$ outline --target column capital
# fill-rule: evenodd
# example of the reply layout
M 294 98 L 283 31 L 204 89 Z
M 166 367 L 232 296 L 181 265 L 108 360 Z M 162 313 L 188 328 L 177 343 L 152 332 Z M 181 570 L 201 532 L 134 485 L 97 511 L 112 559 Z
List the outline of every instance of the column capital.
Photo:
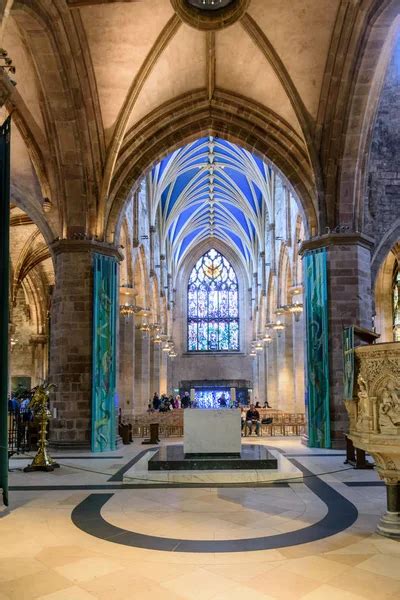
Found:
M 47 343 L 48 339 L 46 335 L 42 334 L 34 334 L 36 335 L 31 335 L 29 339 L 30 344 L 34 345 L 38 345 L 42 344 L 43 345 Z
M 299 250 L 299 254 L 302 255 L 309 251 L 331 246 L 354 245 L 358 245 L 371 250 L 374 244 L 374 240 L 370 237 L 360 232 L 353 232 L 349 233 L 329 233 L 319 236 L 317 236 L 309 240 L 303 241 Z
M 50 247 L 55 256 L 65 253 L 89 253 L 87 254 L 98 253 L 116 258 L 119 262 L 123 260 L 123 256 L 119 248 L 111 244 L 94 240 L 79 239 L 75 240 L 65 239 L 60 239 L 53 242 Z

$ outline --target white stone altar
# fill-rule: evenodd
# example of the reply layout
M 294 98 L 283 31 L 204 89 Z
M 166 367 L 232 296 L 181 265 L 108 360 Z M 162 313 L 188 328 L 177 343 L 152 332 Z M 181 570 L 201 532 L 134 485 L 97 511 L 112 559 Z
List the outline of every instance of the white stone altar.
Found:
M 185 455 L 196 454 L 240 454 L 241 450 L 241 418 L 239 409 L 186 409 L 184 412 L 184 451 Z

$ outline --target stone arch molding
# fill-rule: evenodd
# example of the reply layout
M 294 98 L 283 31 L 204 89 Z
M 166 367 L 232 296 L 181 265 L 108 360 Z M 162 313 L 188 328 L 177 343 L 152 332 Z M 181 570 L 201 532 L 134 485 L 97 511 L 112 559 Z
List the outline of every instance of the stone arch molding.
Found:
M 358 60 L 354 69 L 355 75 L 352 85 L 345 125 L 342 132 L 343 150 L 338 180 L 338 203 L 336 207 L 336 212 L 339 222 L 352 225 L 357 231 L 362 231 L 363 225 L 363 211 L 368 172 L 368 161 L 374 125 L 388 65 L 392 57 L 394 48 L 400 32 L 400 1 L 383 0 L 371 18 L 365 35 L 358 51 Z
M 279 169 L 300 202 L 308 235 L 314 235 L 319 231 L 323 207 L 318 205 L 318 197 L 315 178 L 306 145 L 292 127 L 273 112 L 260 105 L 241 96 L 224 91 L 217 91 L 210 103 L 202 90 L 179 97 L 155 110 L 128 131 L 126 135 L 117 160 L 109 194 L 99 212 L 98 230 L 109 242 L 117 242 L 122 221 L 124 208 L 130 193 L 138 187 L 144 173 L 168 154 L 182 146 L 201 137 L 211 135 L 222 138 L 239 145 L 259 156 Z

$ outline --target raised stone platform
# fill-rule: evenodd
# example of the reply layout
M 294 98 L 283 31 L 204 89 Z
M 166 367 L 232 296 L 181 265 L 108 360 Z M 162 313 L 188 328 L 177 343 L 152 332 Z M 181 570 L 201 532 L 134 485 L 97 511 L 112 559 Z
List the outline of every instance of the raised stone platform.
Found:
M 270 453 L 277 460 L 278 468 L 266 469 L 220 469 L 152 470 L 148 469 L 149 460 L 158 452 L 159 448 L 147 451 L 125 474 L 125 482 L 145 482 L 149 484 L 158 484 L 162 483 L 175 484 L 221 484 L 225 485 L 234 484 L 262 484 L 291 481 L 300 482 L 303 478 L 303 473 L 276 449 L 268 447 Z M 244 443 L 242 449 L 249 444 Z
M 267 469 L 278 469 L 278 459 L 264 446 L 258 445 L 246 444 L 241 447 L 241 451 L 238 455 L 234 454 L 231 455 L 222 453 L 218 454 L 212 453 L 208 454 L 185 454 L 183 445 L 174 445 L 161 447 L 149 461 L 148 466 L 149 471 L 192 470 L 234 470 Z

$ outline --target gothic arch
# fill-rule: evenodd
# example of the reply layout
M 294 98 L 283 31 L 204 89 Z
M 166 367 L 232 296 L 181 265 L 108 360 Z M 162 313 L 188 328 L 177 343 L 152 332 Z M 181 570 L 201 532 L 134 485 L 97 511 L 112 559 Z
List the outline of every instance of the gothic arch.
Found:
M 128 132 L 117 161 L 107 205 L 100 207 L 98 227 L 98 235 L 104 235 L 109 242 L 118 239 L 123 208 L 132 189 L 138 186 L 143 174 L 152 166 L 172 151 L 200 137 L 210 135 L 218 136 L 243 147 L 275 165 L 289 182 L 302 204 L 306 216 L 308 232 L 314 234 L 318 231 L 323 205 L 317 206 L 318 200 L 315 178 L 305 144 L 292 127 L 275 114 L 256 103 L 236 94 L 218 91 L 210 104 L 203 91 L 199 91 L 184 95 L 162 106 L 143 119 Z

